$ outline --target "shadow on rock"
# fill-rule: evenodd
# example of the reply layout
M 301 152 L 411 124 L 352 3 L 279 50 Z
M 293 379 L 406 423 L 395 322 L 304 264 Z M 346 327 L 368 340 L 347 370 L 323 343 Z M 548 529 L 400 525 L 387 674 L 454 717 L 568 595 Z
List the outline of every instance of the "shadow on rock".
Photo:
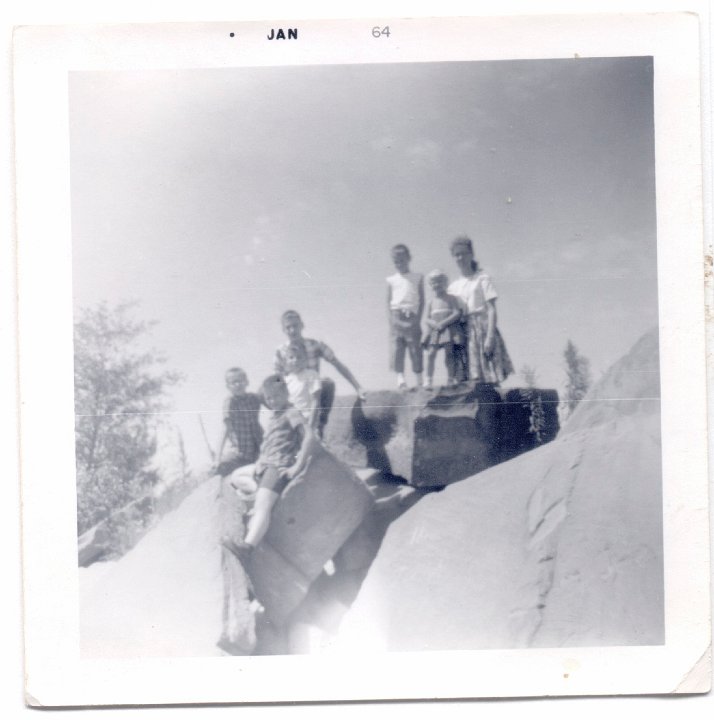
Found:
M 355 439 L 364 447 L 366 452 L 367 466 L 392 474 L 392 467 L 385 446 L 394 435 L 397 423 L 397 414 L 394 406 L 390 405 L 371 407 L 369 417 L 365 414 L 363 402 L 358 399 L 353 406 L 351 413 L 351 424 Z
M 412 507 L 429 491 L 396 484 L 396 478 L 381 474 L 367 483 L 375 501 L 373 509 L 340 549 L 333 559 L 334 571 L 322 573 L 313 584 L 305 600 L 293 617 L 293 627 L 312 627 L 329 637 L 335 634 L 344 615 L 356 598 L 369 570 L 379 551 L 390 524 Z M 290 653 L 310 653 L 309 641 L 298 633 L 298 638 L 291 637 Z

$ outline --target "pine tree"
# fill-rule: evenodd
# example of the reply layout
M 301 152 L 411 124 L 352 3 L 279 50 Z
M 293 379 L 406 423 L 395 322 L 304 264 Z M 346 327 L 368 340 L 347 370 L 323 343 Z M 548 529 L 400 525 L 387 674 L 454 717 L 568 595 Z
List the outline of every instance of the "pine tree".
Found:
M 163 370 L 164 359 L 154 351 L 140 352 L 137 347 L 146 336 L 152 324 L 135 320 L 131 316 L 132 304 L 125 304 L 111 308 L 104 303 L 95 308 L 80 311 L 74 328 L 75 425 L 78 513 L 78 532 L 82 532 L 125 505 L 141 497 L 159 479 L 149 465 L 156 448 L 155 428 L 157 415 L 166 408 L 166 389 L 179 380 L 178 374 Z
M 590 362 L 585 356 L 580 355 L 576 347 L 569 339 L 564 352 L 566 367 L 567 379 L 565 391 L 565 402 L 570 414 L 585 396 L 590 386 L 591 382 Z

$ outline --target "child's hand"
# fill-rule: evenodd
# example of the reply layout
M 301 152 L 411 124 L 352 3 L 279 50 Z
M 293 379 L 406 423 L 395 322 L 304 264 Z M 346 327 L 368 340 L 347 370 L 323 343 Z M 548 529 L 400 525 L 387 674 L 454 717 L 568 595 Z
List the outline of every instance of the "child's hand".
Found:
M 484 355 L 487 360 L 492 360 L 493 358 L 495 342 L 493 338 L 487 338 L 484 344 Z
M 292 473 L 293 468 L 291 467 L 289 468 L 285 468 L 281 469 L 280 474 L 281 478 L 285 478 L 289 481 L 293 479 L 293 471 Z

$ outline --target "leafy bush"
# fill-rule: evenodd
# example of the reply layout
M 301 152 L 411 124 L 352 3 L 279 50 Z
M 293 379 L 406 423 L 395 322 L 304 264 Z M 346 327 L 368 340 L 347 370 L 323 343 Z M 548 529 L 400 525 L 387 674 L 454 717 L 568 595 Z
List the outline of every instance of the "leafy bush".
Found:
M 132 304 L 125 304 L 112 308 L 103 303 L 95 308 L 81 310 L 75 323 L 74 333 L 75 425 L 78 513 L 78 532 L 82 533 L 117 510 L 148 493 L 158 480 L 158 474 L 149 464 L 156 450 L 156 420 L 166 408 L 166 389 L 179 380 L 179 376 L 162 368 L 165 359 L 154 351 L 140 352 L 137 347 L 147 334 L 152 324 L 135 320 L 131 316 Z

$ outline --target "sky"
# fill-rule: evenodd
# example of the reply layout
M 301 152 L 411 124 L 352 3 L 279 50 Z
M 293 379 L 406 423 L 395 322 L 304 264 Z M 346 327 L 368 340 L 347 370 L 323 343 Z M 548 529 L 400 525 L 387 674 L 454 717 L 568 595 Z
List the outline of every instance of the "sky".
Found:
M 476 256 L 497 287 L 499 326 L 517 370 L 534 367 L 538 385 L 562 390 L 565 378 L 562 352 L 569 338 L 590 361 L 596 379 L 657 321 L 657 282 L 652 64 L 649 58 L 576 59 L 73 73 L 69 74 L 74 307 L 137 300 L 137 317 L 158 321 L 149 340 L 186 379 L 173 393 L 173 412 L 197 429 L 196 412 L 202 412 L 212 436 L 219 434 L 224 370 L 237 364 L 247 370 L 253 390 L 271 370 L 274 349 L 283 340 L 279 315 L 290 307 L 302 313 L 306 336 L 325 340 L 368 390 L 394 386 L 389 370 L 385 277 L 393 272 L 388 249 L 398 242 L 410 246 L 413 270 L 425 273 L 437 267 L 457 278 L 449 241 L 464 232 L 474 240 Z M 338 380 L 338 393 L 351 390 L 328 366 L 324 372 Z

